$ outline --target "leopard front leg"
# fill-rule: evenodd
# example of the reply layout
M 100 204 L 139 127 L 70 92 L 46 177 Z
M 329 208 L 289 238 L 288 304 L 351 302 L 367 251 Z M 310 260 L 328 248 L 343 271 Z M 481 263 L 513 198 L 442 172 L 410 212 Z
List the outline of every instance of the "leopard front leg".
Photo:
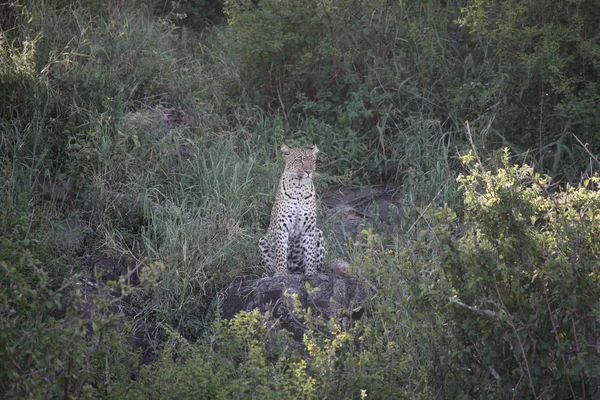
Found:
M 259 246 L 262 264 L 266 267 L 268 271 L 272 274 L 276 269 L 275 251 L 274 250 L 273 241 L 271 235 L 267 234 L 267 235 L 260 238 L 259 242 Z
M 317 273 L 319 268 L 318 261 L 319 250 L 318 247 L 319 230 L 315 229 L 312 233 L 305 235 L 302 241 L 302 250 L 304 255 L 305 267 L 305 275 L 312 275 Z
M 280 275 L 285 274 L 288 272 L 287 268 L 289 240 L 289 234 L 286 230 L 282 230 L 275 233 L 274 243 L 275 249 L 275 260 L 276 264 L 275 269 L 275 275 Z
M 316 245 L 315 262 L 316 270 L 320 272 L 324 272 L 324 266 L 326 253 L 324 237 L 322 232 L 319 228 L 315 230 L 316 238 Z

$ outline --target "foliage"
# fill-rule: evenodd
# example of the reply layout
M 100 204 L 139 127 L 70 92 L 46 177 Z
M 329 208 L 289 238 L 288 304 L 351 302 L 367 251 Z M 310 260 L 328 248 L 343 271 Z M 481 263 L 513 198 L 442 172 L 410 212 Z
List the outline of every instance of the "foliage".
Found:
M 501 398 L 515 395 L 520 398 L 593 398 L 597 396 L 598 357 L 594 349 L 597 342 L 598 301 L 600 289 L 597 273 L 599 255 L 597 218 L 600 214 L 600 195 L 597 189 L 598 177 L 590 178 L 577 188 L 567 186 L 563 191 L 551 192 L 550 178 L 536 173 L 528 166 L 510 165 L 509 153 L 505 150 L 499 167 L 488 169 L 468 155 L 464 159 L 470 170 L 458 179 L 465 196 L 464 233 L 458 237 L 451 233 L 451 224 L 456 223 L 456 215 L 447 209 L 437 213 L 434 234 L 438 256 L 425 273 L 415 280 L 413 302 L 421 307 L 433 307 L 439 318 L 430 326 L 443 331 L 433 336 L 440 342 L 439 357 L 447 397 L 478 396 Z
M 158 322 L 168 324 L 189 338 L 195 337 L 207 327 L 206 319 L 213 318 L 209 312 L 214 295 L 237 273 L 233 266 L 256 265 L 258 254 L 248 253 L 246 249 L 255 247 L 257 241 L 250 228 L 259 218 L 259 213 L 268 213 L 265 205 L 261 204 L 254 185 L 260 170 L 252 159 L 236 157 L 230 143 L 217 142 L 212 145 L 206 140 L 203 147 L 191 147 L 183 160 L 175 161 L 169 167 L 166 159 L 162 157 L 162 165 L 156 170 L 173 177 L 168 183 L 149 186 L 147 180 L 141 183 L 140 191 L 146 190 L 144 212 L 148 220 L 148 228 L 141 229 L 140 242 L 150 256 L 167 264 L 160 289 L 155 291 L 151 299 L 143 299 L 145 308 L 158 311 L 152 313 Z
M 0 5 L 0 333 L 0 392 L 2 397 L 193 398 L 593 398 L 598 397 L 598 217 L 598 178 L 592 175 L 598 151 L 598 7 L 590 0 L 526 2 L 477 0 L 425 1 L 285 0 L 225 1 L 228 25 L 194 31 L 216 15 L 220 1 L 10 1 Z M 392 213 L 395 231 L 366 226 L 353 238 L 342 238 L 332 229 L 325 229 L 330 253 L 350 260 L 349 272 L 371 291 L 360 323 L 343 316 L 326 320 L 298 307 L 295 314 L 307 328 L 302 344 L 292 340 L 271 317 L 252 312 L 224 321 L 215 313 L 219 290 L 235 279 L 265 275 L 258 263 L 257 238 L 264 232 L 281 165 L 278 150 L 283 141 L 291 145 L 319 144 L 320 187 L 336 183 L 382 183 L 398 190 L 403 202 Z M 89 260 L 108 254 L 135 260 L 136 267 L 111 283 Z M 66 220 L 77 220 L 88 229 L 81 254 L 60 248 L 58 233 Z M 130 344 L 141 336 L 149 365 L 142 366 Z M 510 146 L 515 160 L 536 163 L 534 167 L 513 165 L 508 153 L 493 155 L 498 146 Z M 47 187 L 63 182 L 69 189 L 61 201 Z M 332 211 L 322 210 L 329 227 L 338 222 Z M 468 146 L 479 153 L 461 158 Z
M 278 328 L 277 322 L 256 310 L 249 313 L 241 312 L 229 321 L 215 320 L 213 335 L 194 344 L 176 336 L 166 348 L 160 360 L 151 367 L 142 369 L 139 379 L 125 389 L 128 394 L 141 398 L 168 397 L 194 398 L 198 396 L 217 399 L 260 398 L 270 399 L 283 398 L 345 398 L 358 397 L 365 394 L 380 398 L 402 395 L 409 396 L 409 390 L 401 386 L 407 383 L 407 362 L 402 359 L 399 343 L 386 341 L 384 337 L 374 334 L 373 328 L 359 324 L 346 327 L 336 320 L 325 321 L 298 307 L 299 301 L 295 313 L 306 323 L 307 329 L 303 344 L 296 343 L 289 333 Z
M 150 4 L 154 12 L 158 15 L 169 17 L 174 15 L 180 20 L 183 25 L 198 29 L 206 27 L 222 21 L 223 17 L 222 12 L 222 2 L 218 0 L 180 0 L 176 1 L 162 0 L 145 0 L 145 2 Z
M 461 120 L 464 116 L 453 115 L 453 110 L 435 106 L 444 100 L 444 95 L 434 95 L 433 86 L 444 84 L 452 88 L 462 67 L 461 60 L 451 58 L 437 48 L 448 46 L 436 35 L 450 26 L 457 10 L 428 3 L 423 5 L 407 4 L 401 6 L 390 2 L 359 2 L 340 0 L 323 1 L 261 1 L 259 7 L 250 1 L 226 1 L 224 10 L 228 16 L 227 45 L 239 60 L 241 75 L 250 98 L 268 111 L 278 111 L 294 129 L 297 125 L 303 133 L 314 137 L 325 154 L 335 154 L 335 163 L 330 166 L 332 172 L 376 179 L 401 179 L 409 162 L 403 157 L 402 136 L 413 130 L 412 123 L 420 124 L 420 120 L 411 118 L 417 112 L 434 121 L 424 133 L 422 141 L 435 142 L 451 138 L 450 132 L 459 128 L 452 119 Z M 438 126 L 443 124 L 445 132 L 440 132 Z
M 252 228 L 261 215 L 267 215 L 266 204 L 258 194 L 263 187 L 251 185 L 259 174 L 272 171 L 257 164 L 255 158 L 261 154 L 255 148 L 249 156 L 248 143 L 237 139 L 249 133 L 241 127 L 219 136 L 228 122 L 210 110 L 219 91 L 212 72 L 191 55 L 177 53 L 187 48 L 173 49 L 174 28 L 169 19 L 154 20 L 144 7 L 115 2 L 106 7 L 93 0 L 71 4 L 33 2 L 22 7 L 13 6 L 15 25 L 2 44 L 0 96 L 11 106 L 3 109 L 0 118 L 0 177 L 1 201 L 8 211 L 2 215 L 6 227 L 3 234 L 18 236 L 11 230 L 22 213 L 32 213 L 42 222 L 32 230 L 34 236 L 52 234 L 46 225 L 58 224 L 56 219 L 75 216 L 94 226 L 93 251 L 111 252 L 128 257 L 148 258 L 166 265 L 161 278 L 164 286 L 133 296 L 132 301 L 145 312 L 139 318 L 153 324 L 166 323 L 193 337 L 205 328 L 204 320 L 217 289 L 230 277 L 226 265 L 252 264 L 241 250 L 254 241 L 253 232 L 246 234 L 246 224 Z M 40 192 L 46 181 L 69 181 L 80 209 L 55 211 Z M 53 214 L 48 220 L 37 217 L 45 213 Z
M 442 129 L 422 131 L 412 138 L 443 142 L 449 149 L 460 151 L 465 142 L 463 120 L 487 126 L 481 145 L 510 146 L 517 155 L 530 150 L 541 169 L 574 181 L 574 172 L 584 167 L 587 161 L 573 134 L 597 150 L 597 82 L 599 10 L 593 1 L 533 2 L 496 1 L 402 2 L 359 2 L 340 0 L 314 2 L 297 0 L 253 2 L 249 1 L 226 1 L 225 10 L 228 17 L 227 45 L 238 58 L 244 85 L 250 98 L 268 111 L 283 114 L 292 127 L 310 125 L 324 152 L 334 148 L 341 158 L 335 166 L 335 172 L 349 170 L 367 177 L 403 179 L 407 161 L 394 145 L 406 131 L 413 132 L 414 122 L 430 121 Z M 370 165 L 362 167 L 366 158 Z
M 269 398 L 292 397 L 303 392 L 310 399 L 311 380 L 305 381 L 306 377 L 303 371 L 306 367 L 302 360 L 294 358 L 292 339 L 283 331 L 274 330 L 267 318 L 256 311 L 250 313 L 241 313 L 230 321 L 217 320 L 214 326 L 215 332 L 210 341 L 203 340 L 196 344 L 190 344 L 180 336 L 173 334 L 172 339 L 166 346 L 162 357 L 151 367 L 143 369 L 138 380 L 126 388 L 127 393 L 132 394 L 136 393 L 143 398 L 168 397 L 189 398 L 198 397 L 219 399 L 234 398 Z M 268 359 L 276 359 L 273 363 Z
M 91 13 L 96 10 L 94 1 L 72 8 L 53 7 L 50 3 L 33 2 L 20 8 L 15 28 L 1 40 L 2 58 L 2 102 L 11 105 L 2 111 L 2 128 L 25 121 L 32 121 L 46 134 L 38 138 L 38 152 L 42 148 L 60 162 L 72 152 L 92 140 L 98 123 L 116 140 L 117 134 L 114 124 L 127 108 L 146 98 L 162 98 L 166 92 L 167 80 L 160 79 L 161 74 L 167 74 L 171 58 L 167 57 L 169 30 L 149 22 L 147 14 L 131 7 L 122 9 L 114 5 L 102 9 L 102 18 L 93 18 Z
M 117 315 L 108 310 L 117 304 L 132 291 L 123 278 L 104 289 L 82 273 L 66 278 L 59 285 L 54 282 L 47 268 L 33 256 L 28 244 L 11 245 L 8 252 L 4 252 L 0 261 L 0 315 L 0 356 L 3 361 L 0 371 L 0 390 L 4 398 L 42 398 L 64 396 L 92 398 L 99 385 L 112 374 L 126 376 L 136 357 L 126 341 L 128 330 Z M 148 265 L 139 275 L 144 284 L 153 283 L 153 270 Z M 102 362 L 96 360 L 101 354 Z
M 481 37 L 491 42 L 499 55 L 495 74 L 506 77 L 502 84 L 504 95 L 497 99 L 505 104 L 498 111 L 500 128 L 512 136 L 514 132 L 520 134 L 519 147 L 534 149 L 541 168 L 546 168 L 554 173 L 564 167 L 561 163 L 573 149 L 574 135 L 591 144 L 596 151 L 600 145 L 596 133 L 599 126 L 598 86 L 600 51 L 600 8 L 596 2 L 586 0 L 526 2 L 477 0 L 468 3 L 459 22 Z
M 42 109 L 48 100 L 49 94 L 47 88 L 44 83 L 36 79 L 35 62 L 35 40 L 30 39 L 23 42 L 21 48 L 19 48 L 10 43 L 8 39 L 4 33 L 0 38 L 0 81 L 1 87 L 0 94 L 3 104 L 8 105 L 0 115 L 3 119 L 7 119 L 13 116 L 28 119 L 34 116 L 30 114 L 36 110 Z

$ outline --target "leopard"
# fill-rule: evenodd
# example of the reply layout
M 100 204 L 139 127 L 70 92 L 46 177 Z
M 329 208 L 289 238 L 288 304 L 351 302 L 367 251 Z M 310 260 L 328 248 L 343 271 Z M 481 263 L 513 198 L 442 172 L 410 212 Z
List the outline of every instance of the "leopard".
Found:
M 291 274 L 298 274 L 313 275 L 323 271 L 325 255 L 325 249 L 323 232 L 317 228 L 317 199 L 313 180 L 316 169 L 316 157 L 319 150 L 316 145 L 304 148 L 300 147 L 293 148 L 283 143 L 281 150 L 285 165 L 283 173 L 280 178 L 271 213 L 270 223 L 266 233 L 259 241 L 259 246 L 263 265 L 267 267 L 270 272 L 276 275 Z

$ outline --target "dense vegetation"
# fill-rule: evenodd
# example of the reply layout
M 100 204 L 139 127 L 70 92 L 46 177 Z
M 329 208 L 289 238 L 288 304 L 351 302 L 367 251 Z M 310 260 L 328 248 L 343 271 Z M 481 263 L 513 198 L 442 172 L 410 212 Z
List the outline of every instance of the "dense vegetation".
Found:
M 52 1 L 7 1 L 0 8 L 0 398 L 396 398 L 591 399 L 600 397 L 600 181 L 595 172 L 600 163 L 600 5 L 594 0 L 506 0 L 392 1 L 324 0 L 128 1 L 60 0 Z M 359 322 L 325 321 L 298 308 L 308 328 L 302 346 L 258 313 L 243 313 L 228 322 L 219 318 L 216 294 L 235 278 L 265 276 L 258 262 L 258 239 L 268 224 L 269 211 L 281 166 L 278 151 L 282 142 L 294 145 L 319 144 L 319 191 L 332 184 L 389 185 L 402 194 L 392 230 L 372 225 L 353 238 L 335 232 L 340 220 L 323 207 L 322 220 L 330 256 L 348 259 L 354 272 L 377 288 L 365 305 L 367 312 Z M 125 265 L 122 271 L 110 271 L 94 259 Z

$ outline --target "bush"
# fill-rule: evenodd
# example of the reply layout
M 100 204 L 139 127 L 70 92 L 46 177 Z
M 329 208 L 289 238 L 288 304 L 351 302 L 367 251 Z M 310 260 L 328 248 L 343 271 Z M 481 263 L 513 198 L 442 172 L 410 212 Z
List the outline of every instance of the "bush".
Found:
M 434 335 L 437 341 L 446 397 L 479 396 L 502 399 L 512 395 L 522 398 L 592 398 L 598 395 L 597 377 L 600 363 L 596 350 L 599 311 L 600 286 L 597 271 L 600 248 L 597 241 L 600 206 L 599 177 L 590 178 L 577 188 L 567 186 L 563 191 L 551 192 L 550 178 L 536 173 L 528 166 L 511 165 L 507 149 L 498 168 L 487 169 L 467 155 L 464 159 L 469 168 L 469 175 L 460 175 L 459 182 L 465 196 L 464 234 L 457 237 L 451 233 L 450 223 L 455 224 L 455 215 L 449 210 L 438 212 L 435 239 L 439 257 L 430 267 L 428 275 L 414 278 L 412 302 L 426 308 L 432 307 L 438 319 L 431 327 L 440 331 Z
M 433 120 L 432 129 L 424 133 L 426 141 L 439 142 L 453 137 L 452 132 L 463 127 L 454 123 L 465 118 L 460 110 L 437 105 L 447 102 L 445 93 L 462 84 L 457 82 L 463 63 L 458 54 L 450 56 L 455 39 L 444 42 L 439 39 L 453 26 L 452 21 L 459 9 L 428 3 L 424 5 L 341 1 L 314 2 L 290 0 L 286 1 L 262 1 L 257 5 L 250 1 L 229 1 L 224 4 L 229 23 L 225 34 L 227 47 L 239 62 L 241 79 L 250 98 L 269 112 L 279 112 L 293 131 L 298 128 L 299 134 L 313 136 L 325 154 L 335 154 L 335 162 L 328 167 L 331 173 L 380 180 L 399 180 L 404 177 L 405 161 L 396 144 L 405 132 L 414 130 L 413 123 L 420 124 L 419 115 L 425 120 Z M 443 133 L 435 127 L 443 124 Z M 438 51 L 439 46 L 449 52 Z
M 410 380 L 409 359 L 404 357 L 401 343 L 396 342 L 392 333 L 385 337 L 373 328 L 360 324 L 347 326 L 334 319 L 326 322 L 307 311 L 296 308 L 297 316 L 305 322 L 308 329 L 302 344 L 295 342 L 289 332 L 281 330 L 273 319 L 256 311 L 239 313 L 229 321 L 216 320 L 213 326 L 214 334 L 192 345 L 176 335 L 166 347 L 162 357 L 156 364 L 143 369 L 137 382 L 133 382 L 126 390 L 130 394 L 144 398 L 164 397 L 232 399 L 258 398 L 267 399 L 363 398 L 367 395 L 377 398 L 404 396 L 412 398 L 428 398 L 431 394 Z
M 296 0 L 226 1 L 229 24 L 199 33 L 176 27 L 174 21 L 198 25 L 221 4 L 210 0 L 170 1 L 11 1 L 0 7 L 0 132 L 0 357 L 0 393 L 5 397 L 70 397 L 335 398 L 598 397 L 598 233 L 598 177 L 561 189 L 530 167 L 510 164 L 508 151 L 496 160 L 459 159 L 467 142 L 481 152 L 508 144 L 519 161 L 529 148 L 541 169 L 575 181 L 589 164 L 571 142 L 572 132 L 593 152 L 597 149 L 598 7 L 585 0 L 532 3 L 501 1 L 315 1 Z M 308 329 L 302 343 L 296 343 L 268 317 L 252 311 L 225 322 L 213 314 L 220 289 L 236 278 L 262 276 L 256 241 L 265 228 L 280 169 L 277 150 L 283 141 L 300 145 L 319 143 L 321 185 L 338 182 L 402 184 L 403 210 L 391 210 L 396 228 L 392 235 L 366 226 L 357 237 L 341 239 L 332 253 L 342 253 L 351 261 L 350 272 L 372 291 L 359 324 L 342 317 L 326 321 L 299 307 L 295 312 Z M 134 290 L 119 282 L 100 282 L 80 257 L 57 250 L 55 229 L 68 219 L 89 227 L 83 257 L 111 252 L 142 260 L 154 279 Z M 154 364 L 142 367 L 128 342 L 130 325 L 116 314 L 128 306 L 136 310 L 133 325 L 146 327 L 145 344 L 164 351 Z M 61 204 L 46 183 L 64 182 L 68 192 Z
M 0 392 L 3 398 L 42 398 L 66 396 L 94 398 L 104 385 L 126 379 L 134 370 L 138 358 L 126 341 L 131 331 L 111 309 L 133 290 L 122 280 L 106 287 L 91 278 L 79 274 L 66 278 L 58 284 L 43 264 L 33 256 L 28 244 L 14 245 L 0 255 L 0 315 L 0 356 L 3 361 L 0 368 Z M 144 283 L 152 282 L 152 269 L 149 265 L 140 277 Z
M 581 167 L 580 159 L 584 158 L 573 136 L 578 136 L 581 141 L 589 143 L 594 152 L 600 148 L 600 143 L 596 134 L 600 125 L 598 94 L 600 47 L 598 40 L 600 33 L 600 8 L 592 1 L 550 1 L 515 3 L 507 0 L 498 2 L 492 1 L 470 1 L 458 21 L 495 48 L 498 55 L 495 68 L 495 76 L 503 76 L 502 91 L 507 94 L 501 97 L 503 105 L 496 110 L 497 129 L 519 149 L 532 149 L 539 167 L 550 171 L 553 175 L 567 173 L 567 177 Z
M 517 156 L 531 150 L 541 170 L 575 181 L 579 170 L 587 167 L 584 153 L 573 135 L 590 144 L 592 151 L 597 150 L 597 62 L 600 52 L 597 42 L 600 17 L 597 6 L 588 1 L 564 1 L 558 6 L 551 1 L 513 5 L 511 1 L 433 2 L 357 2 L 342 0 L 315 2 L 298 0 L 253 2 L 249 1 L 226 1 L 224 10 L 228 17 L 227 46 L 238 60 L 242 84 L 250 98 L 270 113 L 275 112 L 284 116 L 290 127 L 315 136 L 325 153 L 335 149 L 342 159 L 331 168 L 341 174 L 348 170 L 361 177 L 400 180 L 406 175 L 397 168 L 405 162 L 393 147 L 404 131 L 414 132 L 414 124 L 433 120 L 442 130 L 422 132 L 426 138 L 441 142 L 449 149 L 461 151 L 465 141 L 463 120 L 482 125 L 480 146 L 510 146 Z

